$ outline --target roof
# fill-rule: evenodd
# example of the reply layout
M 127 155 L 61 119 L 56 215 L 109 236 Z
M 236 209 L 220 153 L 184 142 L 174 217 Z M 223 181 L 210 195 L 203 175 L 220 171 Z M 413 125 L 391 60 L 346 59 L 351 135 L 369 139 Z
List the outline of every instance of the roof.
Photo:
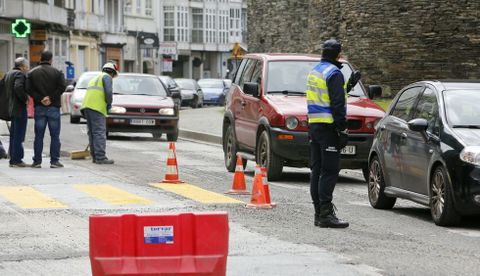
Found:
M 424 81 L 420 81 L 417 83 L 428 83 L 434 86 L 439 90 L 457 90 L 461 89 L 466 90 L 480 90 L 480 80 L 433 80 L 435 81 L 430 80 L 426 80 Z

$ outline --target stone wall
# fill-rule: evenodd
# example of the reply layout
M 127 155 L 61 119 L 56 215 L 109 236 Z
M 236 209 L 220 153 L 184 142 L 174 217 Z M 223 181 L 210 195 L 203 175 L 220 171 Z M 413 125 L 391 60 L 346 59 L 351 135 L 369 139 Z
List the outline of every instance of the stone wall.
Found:
M 305 52 L 320 53 L 322 41 L 332 37 L 339 39 L 344 47 L 344 54 L 363 74 L 363 81 L 367 84 L 381 84 L 384 89 L 384 95 L 394 94 L 402 87 L 417 80 L 430 79 L 480 79 L 480 1 L 476 0 L 338 0 L 334 1 L 320 0 L 283 0 L 273 1 L 248 0 L 249 16 L 248 22 L 249 36 L 248 44 L 250 52 Z

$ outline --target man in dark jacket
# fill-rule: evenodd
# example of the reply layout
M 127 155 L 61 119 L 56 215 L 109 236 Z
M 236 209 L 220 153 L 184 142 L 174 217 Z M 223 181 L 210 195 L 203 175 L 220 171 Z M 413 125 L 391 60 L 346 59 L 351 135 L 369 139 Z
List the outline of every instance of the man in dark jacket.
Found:
M 42 52 L 40 64 L 29 72 L 27 76 L 27 91 L 34 98 L 35 114 L 35 129 L 34 154 L 32 167 L 37 168 L 41 168 L 44 136 L 47 125 L 49 129 L 51 138 L 50 151 L 51 158 L 50 163 L 50 168 L 60 168 L 64 166 L 59 162 L 61 145 L 60 140 L 61 118 L 60 119 L 61 96 L 65 90 L 66 86 L 65 82 L 65 78 L 62 72 L 51 66 L 52 60 L 52 53 L 48 51 Z
M 341 71 L 342 65 L 339 61 L 341 54 L 341 43 L 331 38 L 323 43 L 322 58 L 319 64 L 315 66 L 308 76 L 307 85 L 307 99 L 311 160 L 311 185 L 310 190 L 315 210 L 314 222 L 315 226 L 323 227 L 344 228 L 349 226 L 348 222 L 338 219 L 335 212 L 335 208 L 332 202 L 334 190 L 340 169 L 340 151 L 346 144 L 348 138 L 346 112 L 346 92 L 344 88 L 344 78 Z
M 5 79 L 5 86 L 7 97 L 9 100 L 9 113 L 11 117 L 10 140 L 9 150 L 10 154 L 10 167 L 26 167 L 27 165 L 23 162 L 24 152 L 23 144 L 25 137 L 28 118 L 27 113 L 28 94 L 26 93 L 25 86 L 26 79 L 25 76 L 29 69 L 29 64 L 27 59 L 20 57 L 15 60 L 14 68 L 7 73 Z

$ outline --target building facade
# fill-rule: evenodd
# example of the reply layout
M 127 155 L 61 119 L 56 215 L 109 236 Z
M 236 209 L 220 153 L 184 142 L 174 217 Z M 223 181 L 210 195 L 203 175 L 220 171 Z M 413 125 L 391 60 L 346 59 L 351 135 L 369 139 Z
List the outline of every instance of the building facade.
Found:
M 115 61 L 123 72 L 137 72 L 199 79 L 208 77 L 223 78 L 227 73 L 227 62 L 234 43 L 241 43 L 244 48 L 247 34 L 247 6 L 244 0 L 85 0 L 0 0 L 0 68 L 0 77 L 10 69 L 16 57 L 25 56 L 30 60 L 32 67 L 38 64 L 42 50 L 51 50 L 54 56 L 53 65 L 65 73 L 68 66 L 74 66 L 74 75 L 70 75 L 72 81 L 78 78 L 83 72 L 100 70 L 105 61 Z M 26 38 L 15 38 L 11 33 L 11 25 L 14 19 L 23 18 L 31 22 L 31 34 Z
M 227 63 L 232 46 L 236 42 L 244 44 L 246 35 L 246 12 L 247 6 L 245 2 L 241 0 L 163 0 L 159 8 L 159 17 L 164 19 L 159 21 L 160 37 L 160 51 L 162 63 L 162 74 L 167 74 L 176 77 L 182 77 L 198 79 L 203 78 L 224 78 L 227 73 Z M 171 52 L 175 52 L 172 56 Z

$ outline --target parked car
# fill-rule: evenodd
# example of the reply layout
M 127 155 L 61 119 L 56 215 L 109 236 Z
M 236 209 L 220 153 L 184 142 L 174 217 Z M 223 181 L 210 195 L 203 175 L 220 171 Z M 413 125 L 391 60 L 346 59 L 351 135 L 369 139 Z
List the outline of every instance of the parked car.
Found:
M 169 76 L 159 76 L 159 78 L 165 86 L 167 89 L 168 96 L 172 97 L 174 101 L 177 106 L 180 106 L 182 102 L 182 96 L 180 92 L 180 88 L 178 85 L 174 80 L 174 79 Z
M 198 84 L 201 88 L 204 94 L 204 104 L 224 105 L 227 92 L 228 92 L 228 84 L 222 79 L 199 79 Z
M 101 73 L 99 72 L 91 71 L 82 73 L 79 79 L 74 88 L 69 102 L 70 106 L 70 121 L 72 124 L 76 124 L 80 123 L 81 118 L 83 117 L 80 111 L 81 106 L 88 86 L 89 81 L 94 77 Z M 71 90 L 71 87 L 68 87 L 68 90 Z
M 397 198 L 404 198 L 430 207 L 431 215 L 435 224 L 444 226 L 457 224 L 463 215 L 471 215 L 480 214 L 480 139 L 480 110 L 477 105 L 480 100 L 480 83 L 460 82 L 423 81 L 414 83 L 404 88 L 397 94 L 385 116 L 378 124 L 369 159 L 369 170 L 368 193 L 370 204 L 376 209 L 392 209 Z
M 204 96 L 202 90 L 196 81 L 193 79 L 176 78 L 175 81 L 178 85 L 180 89 L 181 97 L 182 100 L 181 105 L 189 105 L 193 108 L 201 107 L 203 106 Z
M 179 115 L 178 108 L 167 94 L 167 90 L 158 77 L 153 75 L 141 74 L 120 74 L 113 80 L 113 102 L 107 118 L 107 132 L 123 132 L 152 133 L 154 138 L 160 138 L 165 132 L 168 141 L 176 141 L 178 137 L 178 123 Z
M 233 81 L 227 101 L 222 134 L 225 165 L 228 171 L 234 171 L 236 155 L 240 153 L 244 159 L 244 163 L 248 158 L 267 168 L 267 176 L 269 180 L 276 180 L 280 178 L 284 166 L 301 167 L 308 167 L 310 155 L 308 137 L 308 126 L 306 96 L 307 75 L 320 59 L 318 55 L 284 54 L 248 54 L 243 59 Z M 370 86 L 369 98 L 363 85 L 360 81 L 349 94 L 347 112 L 349 135 L 348 145 L 342 151 L 341 168 L 361 169 L 368 178 L 368 155 L 373 139 L 375 123 L 384 115 L 384 111 L 371 100 L 374 96 L 379 96 L 382 89 L 378 86 Z M 352 72 L 351 66 L 347 61 L 343 61 L 342 72 L 347 80 Z

